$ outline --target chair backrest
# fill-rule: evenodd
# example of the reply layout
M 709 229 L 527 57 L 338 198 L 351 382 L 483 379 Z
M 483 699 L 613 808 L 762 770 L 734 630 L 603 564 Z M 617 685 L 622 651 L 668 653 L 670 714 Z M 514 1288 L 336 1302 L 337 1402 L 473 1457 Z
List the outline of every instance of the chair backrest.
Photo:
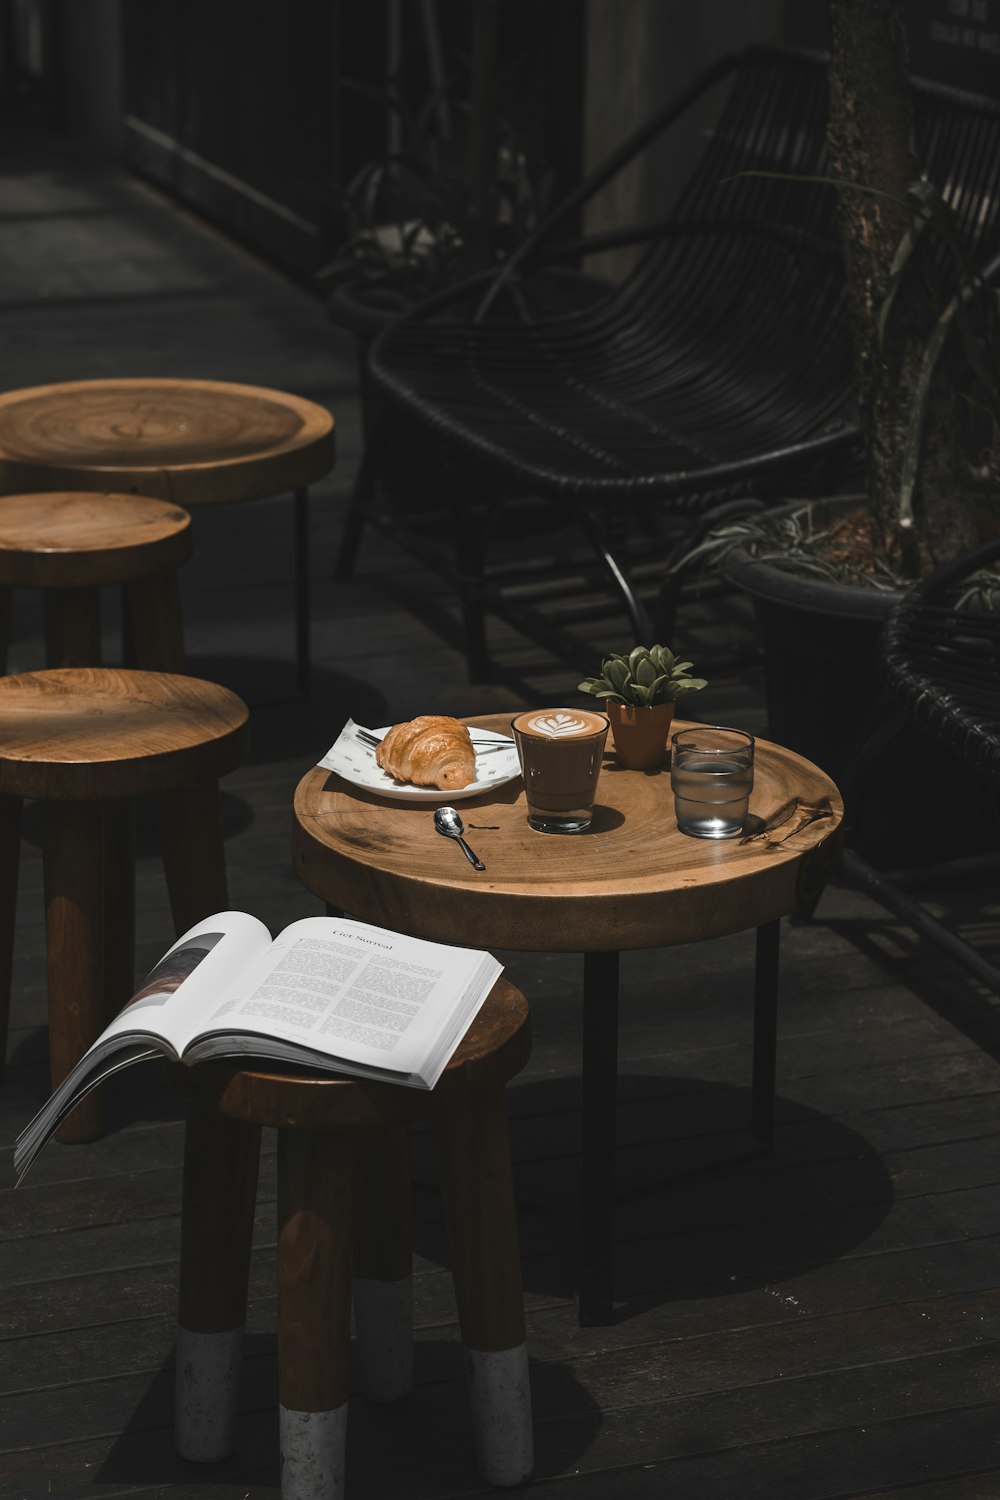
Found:
M 848 330 L 840 316 L 844 287 L 837 219 L 837 188 L 818 179 L 829 175 L 826 139 L 828 105 L 827 58 L 822 54 L 756 46 L 735 59 L 728 94 L 716 125 L 672 216 L 680 231 L 651 246 L 623 290 L 619 304 L 633 302 L 646 318 L 652 306 L 665 305 L 674 336 L 679 305 L 693 330 L 732 316 L 736 339 L 759 341 L 763 319 L 778 311 L 800 339 L 830 331 L 813 352 L 842 360 L 849 357 Z M 1000 253 L 1000 104 L 922 79 L 913 79 L 918 162 L 955 211 L 965 245 L 981 268 Z
M 952 88 L 917 79 L 913 81 L 918 153 L 921 165 L 954 211 L 965 246 L 981 271 L 1000 254 L 1000 103 Z

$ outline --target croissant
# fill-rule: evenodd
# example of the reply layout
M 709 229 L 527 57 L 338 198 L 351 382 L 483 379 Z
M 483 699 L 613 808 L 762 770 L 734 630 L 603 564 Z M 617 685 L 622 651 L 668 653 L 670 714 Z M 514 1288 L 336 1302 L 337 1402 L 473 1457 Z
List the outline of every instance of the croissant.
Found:
M 447 790 L 455 790 L 469 785 L 475 778 L 475 755 L 467 727 L 458 720 L 445 715 L 425 715 L 391 727 L 375 750 L 377 764 L 398 781 Z

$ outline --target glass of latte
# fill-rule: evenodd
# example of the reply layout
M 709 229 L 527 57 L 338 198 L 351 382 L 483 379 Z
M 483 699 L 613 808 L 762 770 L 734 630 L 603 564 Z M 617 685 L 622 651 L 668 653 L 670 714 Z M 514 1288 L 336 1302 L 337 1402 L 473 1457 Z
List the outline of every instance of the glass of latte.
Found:
M 553 833 L 579 833 L 590 826 L 609 722 L 607 716 L 587 710 L 567 709 L 537 709 L 523 712 L 512 720 L 512 728 L 523 775 L 530 826 L 539 831 Z

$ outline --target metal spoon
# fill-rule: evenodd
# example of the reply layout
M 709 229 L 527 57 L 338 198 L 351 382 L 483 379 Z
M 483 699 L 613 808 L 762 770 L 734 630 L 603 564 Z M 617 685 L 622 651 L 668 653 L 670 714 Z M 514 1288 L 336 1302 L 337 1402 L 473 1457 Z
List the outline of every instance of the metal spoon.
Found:
M 477 857 L 463 837 L 464 824 L 456 809 L 450 806 L 443 806 L 435 810 L 433 816 L 434 826 L 439 833 L 457 841 L 471 864 L 479 871 L 486 869 L 484 863 Z

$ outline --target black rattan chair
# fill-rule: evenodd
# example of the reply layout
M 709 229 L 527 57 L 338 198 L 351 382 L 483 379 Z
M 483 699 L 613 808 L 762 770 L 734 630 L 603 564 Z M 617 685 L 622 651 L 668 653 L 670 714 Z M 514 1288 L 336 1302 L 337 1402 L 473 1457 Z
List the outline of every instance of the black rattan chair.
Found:
M 611 155 L 498 273 L 484 278 L 470 313 L 470 285 L 394 322 L 373 342 L 369 372 L 384 399 L 382 418 L 370 437 L 341 551 L 340 575 L 349 574 L 366 519 L 449 572 L 461 592 L 470 673 L 487 675 L 484 612 L 489 607 L 521 623 L 490 557 L 494 542 L 524 526 L 524 498 L 540 498 L 575 525 L 616 590 L 636 640 L 648 634 L 649 620 L 630 573 L 634 557 L 680 556 L 706 524 L 779 494 L 824 489 L 856 445 L 851 360 L 833 189 L 808 179 L 826 170 L 826 59 L 819 55 L 756 47 L 720 62 Z M 551 248 L 585 202 L 690 110 L 702 112 L 720 87 L 728 91 L 701 158 L 671 220 Z M 921 150 L 928 169 L 955 203 L 970 239 L 998 238 L 990 194 L 996 182 L 998 112 L 943 88 L 917 86 Z M 393 447 L 392 423 L 402 417 L 439 436 L 440 479 L 450 501 L 450 546 L 428 549 L 393 497 L 379 493 L 379 463 Z M 540 314 L 534 290 L 547 266 L 614 243 L 642 247 L 636 270 L 581 311 Z
M 993 539 L 942 568 L 907 593 L 887 621 L 880 640 L 880 659 L 885 672 L 887 702 L 850 778 L 846 800 L 857 809 L 864 791 L 865 769 L 871 757 L 909 726 L 915 723 L 954 754 L 954 778 L 970 779 L 982 792 L 982 821 L 995 823 L 1000 814 L 1000 613 L 983 603 L 982 596 L 969 587 L 968 579 L 1000 558 L 1000 539 Z M 988 870 L 995 878 L 1000 850 L 920 871 L 882 873 L 850 847 L 844 857 L 844 874 L 908 925 L 952 956 L 1000 995 L 1000 970 L 906 893 L 906 887 L 920 880 L 977 876 Z M 981 834 L 981 827 L 969 830 L 970 835 Z

